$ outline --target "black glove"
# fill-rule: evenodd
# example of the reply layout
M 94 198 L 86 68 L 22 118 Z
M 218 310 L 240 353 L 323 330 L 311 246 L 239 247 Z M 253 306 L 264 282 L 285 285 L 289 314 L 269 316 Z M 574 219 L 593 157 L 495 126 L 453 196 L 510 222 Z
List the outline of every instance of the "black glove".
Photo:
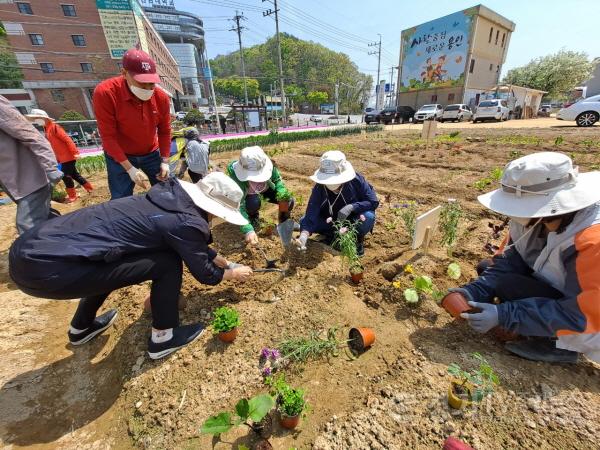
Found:
M 338 213 L 337 218 L 339 220 L 346 220 L 353 212 L 354 208 L 352 204 L 349 204 L 340 209 Z

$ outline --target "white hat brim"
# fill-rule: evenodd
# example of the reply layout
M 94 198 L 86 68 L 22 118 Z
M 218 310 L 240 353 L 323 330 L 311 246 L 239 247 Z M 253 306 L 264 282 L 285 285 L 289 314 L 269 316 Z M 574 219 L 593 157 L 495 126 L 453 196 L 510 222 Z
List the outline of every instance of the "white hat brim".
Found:
M 519 198 L 513 193 L 508 193 L 500 189 L 478 196 L 478 201 L 484 206 L 498 213 L 512 217 L 535 218 L 555 216 L 577 211 L 592 205 L 600 201 L 600 172 L 580 173 L 576 184 L 569 188 L 553 191 L 546 195 L 524 194 Z
M 356 177 L 356 173 L 354 169 L 350 163 L 346 161 L 346 167 L 342 173 L 327 174 L 320 171 L 320 169 L 316 170 L 314 174 L 309 177 L 312 181 L 316 183 L 325 185 L 338 184 L 342 184 L 350 181 Z
M 53 120 L 51 117 L 47 116 L 40 115 L 34 114 L 26 114 L 25 117 L 33 119 L 48 119 Z
M 255 171 L 251 171 L 243 168 L 239 161 L 234 162 L 233 166 L 232 166 L 237 178 L 241 181 L 264 182 L 271 178 L 273 169 L 273 163 L 268 157 L 264 166 L 261 170 Z
M 195 205 L 208 212 L 232 224 L 241 226 L 246 225 L 250 222 L 238 211 L 223 205 L 212 199 L 202 192 L 194 183 L 178 180 L 181 186 L 191 198 Z

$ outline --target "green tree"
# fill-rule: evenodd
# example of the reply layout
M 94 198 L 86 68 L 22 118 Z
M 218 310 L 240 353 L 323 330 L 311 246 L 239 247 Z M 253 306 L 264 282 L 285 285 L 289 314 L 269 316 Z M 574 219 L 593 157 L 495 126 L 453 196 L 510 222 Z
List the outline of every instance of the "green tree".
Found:
M 85 116 L 78 112 L 73 110 L 67 110 L 60 116 L 59 121 L 69 121 L 88 120 Z
M 244 99 L 244 83 L 242 78 L 231 76 L 232 77 L 215 79 L 214 84 L 215 90 L 220 94 L 224 96 L 229 96 L 241 101 Z M 258 80 L 251 78 L 246 78 L 247 91 L 249 100 L 256 98 L 259 94 L 259 84 Z
M 187 112 L 187 113 L 184 118 L 183 121 L 186 125 L 197 125 L 203 123 L 204 119 L 204 114 L 199 111 L 196 109 L 192 109 Z
M 327 101 L 329 97 L 327 92 L 319 91 L 310 91 L 306 96 L 306 100 L 312 105 L 316 107 L 317 107 L 321 104 Z
M 23 73 L 19 67 L 18 63 L 14 54 L 10 49 L 6 36 L 6 32 L 2 23 L 0 21 L 0 89 L 9 89 L 22 88 Z
M 524 66 L 519 67 L 509 70 L 502 83 L 517 85 L 547 91 L 549 97 L 560 98 L 589 77 L 594 66 L 586 53 L 562 50 L 556 53 L 534 59 Z

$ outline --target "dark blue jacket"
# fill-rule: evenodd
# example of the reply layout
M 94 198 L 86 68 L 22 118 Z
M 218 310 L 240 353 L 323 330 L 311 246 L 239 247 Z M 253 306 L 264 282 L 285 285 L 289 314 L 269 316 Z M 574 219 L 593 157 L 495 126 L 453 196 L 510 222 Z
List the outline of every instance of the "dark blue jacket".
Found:
M 302 224 L 303 229 L 311 233 L 318 229 L 318 223 L 324 223 L 329 216 L 335 220 L 340 209 L 349 204 L 354 206 L 353 214 L 358 215 L 362 214 L 367 211 L 373 211 L 378 207 L 379 203 L 374 189 L 365 179 L 360 173 L 356 173 L 356 177 L 342 186 L 341 195 L 335 193 L 328 189 L 323 185 L 317 184 L 313 187 Z M 330 202 L 332 206 L 330 211 L 329 204 Z
M 126 256 L 165 251 L 173 251 L 181 257 L 194 277 L 203 284 L 216 285 L 222 280 L 224 270 L 212 263 L 217 253 L 208 247 L 212 240 L 205 212 L 196 206 L 177 180 L 172 180 L 154 185 L 147 194 L 119 199 L 79 210 L 50 220 L 21 235 L 13 244 L 10 251 L 10 269 L 12 278 L 27 285 L 27 279 L 40 280 L 61 276 L 61 262 L 114 262 Z

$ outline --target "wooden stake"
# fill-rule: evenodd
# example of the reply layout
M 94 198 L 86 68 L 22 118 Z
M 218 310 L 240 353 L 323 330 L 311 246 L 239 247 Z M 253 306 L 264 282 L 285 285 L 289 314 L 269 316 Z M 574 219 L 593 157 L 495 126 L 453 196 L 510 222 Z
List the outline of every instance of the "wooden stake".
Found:
M 428 253 L 428 250 L 430 243 L 432 235 L 431 228 L 430 226 L 427 226 L 425 232 L 423 243 L 423 248 L 425 253 Z

